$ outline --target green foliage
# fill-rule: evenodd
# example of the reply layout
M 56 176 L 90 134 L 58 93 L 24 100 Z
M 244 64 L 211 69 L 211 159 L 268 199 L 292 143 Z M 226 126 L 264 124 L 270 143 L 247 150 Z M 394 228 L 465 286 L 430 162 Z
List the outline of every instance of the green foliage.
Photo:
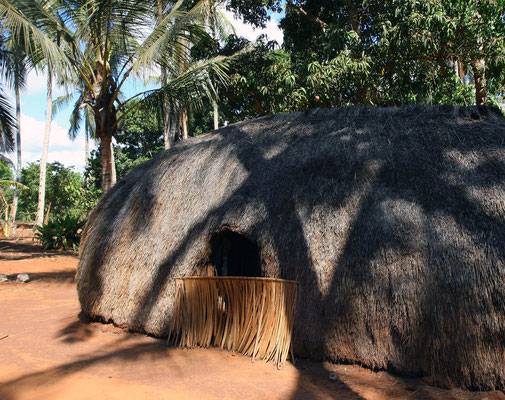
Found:
M 53 249 L 58 250 L 60 249 L 78 251 L 78 248 L 81 237 L 82 229 L 86 221 L 81 221 L 80 217 L 67 215 L 63 217 L 57 218 L 41 226 L 37 226 L 38 231 L 35 236 L 39 239 L 44 249 L 48 250 Z
M 0 159 L 0 180 L 12 180 L 14 179 L 14 175 L 12 170 L 6 162 Z
M 142 154 L 139 156 L 131 156 L 137 151 L 129 151 L 115 145 L 114 148 L 114 154 L 116 171 L 118 180 L 124 177 L 137 166 L 153 157 L 156 153 L 148 153 L 146 155 L 141 151 L 142 147 L 136 150 Z M 102 164 L 100 150 L 94 150 L 90 153 L 89 164 L 84 173 L 85 178 L 88 182 L 88 190 L 92 191 L 99 196 L 102 192 L 100 175 L 101 177 L 101 168 Z
M 128 159 L 133 160 L 139 158 L 151 158 L 162 150 L 164 145 L 163 128 L 161 109 L 156 113 L 151 109 L 147 109 L 140 107 L 134 109 L 124 118 L 119 126 L 116 136 L 116 142 L 121 147 L 121 151 Z M 138 103 L 138 101 L 131 101 L 132 105 Z
M 158 114 L 149 108 L 139 107 L 132 110 L 122 121 L 116 135 L 116 143 L 114 146 L 114 156 L 117 178 L 118 180 L 124 177 L 134 168 L 140 164 L 152 158 L 163 150 L 164 141 L 163 134 L 161 109 Z M 88 191 L 94 191 L 97 195 L 101 194 L 101 171 L 102 165 L 100 148 L 91 152 L 89 160 L 89 164 L 84 173 L 85 180 L 87 184 Z
M 1 202 L 0 207 L 5 207 L 5 204 L 11 204 L 14 191 L 13 187 L 10 185 L 0 185 L 0 194 L 2 199 Z M 12 170 L 6 162 L 0 159 L 0 181 L 10 182 L 14 181 L 14 175 Z
M 403 0 L 391 2 L 376 0 L 361 2 L 342 0 L 232 0 L 228 6 L 253 24 L 262 25 L 268 18 L 265 9 L 277 11 L 284 3 L 286 12 L 280 23 L 284 33 L 284 48 L 291 60 L 288 70 L 285 63 L 274 62 L 275 67 L 264 66 L 269 57 L 256 53 L 249 56 L 249 64 L 241 65 L 237 97 L 252 98 L 258 109 L 263 108 L 266 113 L 287 109 L 291 111 L 315 107 L 332 107 L 353 104 L 397 105 L 413 103 L 436 103 L 473 104 L 476 100 L 474 81 L 482 75 L 487 96 L 500 96 L 505 90 L 505 4 L 503 0 Z M 275 102 L 276 107 L 265 106 L 263 99 L 250 89 L 256 83 L 248 77 L 251 70 L 255 81 L 268 80 L 269 85 L 258 86 Z M 277 93 L 288 93 L 286 100 L 274 98 Z M 237 111 L 248 110 L 248 101 L 244 100 L 244 107 L 234 107 Z M 277 77 L 272 80 L 269 71 L 277 71 Z
M 95 188 L 88 187 L 79 173 L 74 171 L 72 167 L 68 168 L 57 162 L 47 163 L 46 194 L 46 213 L 48 209 L 51 215 L 69 215 L 80 218 L 86 215 L 96 204 L 99 198 L 100 194 Z M 39 163 L 31 163 L 21 171 L 21 183 L 29 188 L 20 193 L 19 201 L 18 220 L 33 221 L 35 217 L 37 207 L 39 174 L 40 168 Z
M 229 71 L 230 77 L 230 85 L 221 89 L 220 104 L 220 111 L 227 121 L 233 122 L 262 115 L 295 110 L 304 107 L 308 104 L 307 99 L 307 90 L 301 85 L 299 76 L 293 67 L 289 53 L 283 50 L 275 49 L 277 42 L 267 42 L 261 36 L 256 42 L 253 49 L 240 55 L 233 61 Z M 248 42 L 242 38 L 238 38 L 231 35 L 221 52 L 225 54 L 233 50 L 247 46 Z

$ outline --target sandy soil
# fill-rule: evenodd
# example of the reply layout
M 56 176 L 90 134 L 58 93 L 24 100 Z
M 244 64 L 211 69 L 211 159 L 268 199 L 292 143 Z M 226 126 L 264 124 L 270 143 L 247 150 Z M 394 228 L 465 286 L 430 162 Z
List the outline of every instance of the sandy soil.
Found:
M 0 272 L 13 277 L 19 273 L 28 272 L 34 280 L 25 284 L 10 282 L 0 284 L 0 400 L 43 399 L 221 399 L 481 399 L 505 399 L 503 392 L 471 392 L 455 389 L 449 391 L 429 386 L 423 379 L 402 379 L 383 372 L 374 372 L 355 366 L 312 362 L 298 359 L 295 367 L 291 363 L 278 371 L 272 364 L 252 363 L 249 358 L 216 349 L 185 350 L 168 346 L 162 341 L 142 335 L 127 333 L 109 324 L 90 323 L 80 316 L 74 279 L 77 260 L 75 256 L 44 252 L 37 248 L 23 247 L 23 243 L 0 242 Z M 337 380 L 332 382 L 327 378 L 334 372 Z

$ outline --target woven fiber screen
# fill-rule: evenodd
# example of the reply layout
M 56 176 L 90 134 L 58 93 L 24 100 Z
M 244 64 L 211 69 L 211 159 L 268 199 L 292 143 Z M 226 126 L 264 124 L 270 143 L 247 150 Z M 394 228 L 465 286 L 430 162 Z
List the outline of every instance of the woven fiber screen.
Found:
M 292 360 L 291 339 L 297 302 L 298 282 L 268 278 L 224 277 L 182 277 L 177 279 L 175 310 L 170 339 L 181 346 L 191 348 L 198 346 L 204 347 L 215 346 L 247 355 L 255 359 L 272 360 L 278 368 L 285 362 L 290 351 Z

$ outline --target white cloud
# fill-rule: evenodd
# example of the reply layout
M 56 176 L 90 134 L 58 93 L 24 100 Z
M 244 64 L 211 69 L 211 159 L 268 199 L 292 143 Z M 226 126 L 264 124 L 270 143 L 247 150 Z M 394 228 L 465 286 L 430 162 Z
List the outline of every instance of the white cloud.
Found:
M 82 171 L 84 167 L 85 147 L 85 141 L 82 135 L 78 136 L 73 142 L 68 137 L 67 130 L 62 127 L 53 121 L 51 127 L 51 132 L 48 156 L 48 162 L 58 161 L 67 167 L 74 166 L 78 171 Z M 22 114 L 21 123 L 21 145 L 23 166 L 40 159 L 42 151 L 42 144 L 45 126 L 45 122 L 36 120 L 35 118 Z M 15 163 L 15 153 L 7 155 Z M 95 148 L 92 141 L 89 147 Z
M 251 41 L 255 41 L 257 37 L 263 34 L 267 34 L 269 40 L 275 40 L 280 46 L 283 42 L 283 33 L 273 18 L 268 21 L 265 28 L 255 28 L 251 25 L 244 22 L 241 18 L 237 18 L 231 11 L 223 10 L 222 11 L 225 16 L 230 22 L 234 27 L 237 35 L 242 36 L 246 38 Z
M 42 94 L 46 92 L 47 81 L 45 72 L 38 72 L 32 69 L 28 74 L 27 78 L 26 91 L 22 94 L 31 96 L 32 95 Z
M 25 96 L 41 95 L 45 96 L 46 92 L 47 84 L 47 73 L 45 70 L 41 71 L 37 71 L 33 68 L 28 74 L 27 79 L 26 90 L 21 94 Z M 53 90 L 52 97 L 55 98 L 61 96 L 65 94 L 65 90 L 63 88 L 55 86 L 53 81 Z

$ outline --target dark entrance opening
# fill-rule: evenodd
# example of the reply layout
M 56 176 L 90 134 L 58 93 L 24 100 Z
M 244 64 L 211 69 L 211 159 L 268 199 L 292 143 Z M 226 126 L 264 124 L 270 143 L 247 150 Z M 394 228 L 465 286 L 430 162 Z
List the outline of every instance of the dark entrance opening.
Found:
M 219 276 L 232 276 L 255 277 L 261 277 L 261 272 L 259 250 L 255 243 L 243 236 L 229 230 L 227 230 L 214 234 L 210 241 L 211 249 L 211 254 L 209 259 L 210 263 L 216 268 L 216 271 Z

